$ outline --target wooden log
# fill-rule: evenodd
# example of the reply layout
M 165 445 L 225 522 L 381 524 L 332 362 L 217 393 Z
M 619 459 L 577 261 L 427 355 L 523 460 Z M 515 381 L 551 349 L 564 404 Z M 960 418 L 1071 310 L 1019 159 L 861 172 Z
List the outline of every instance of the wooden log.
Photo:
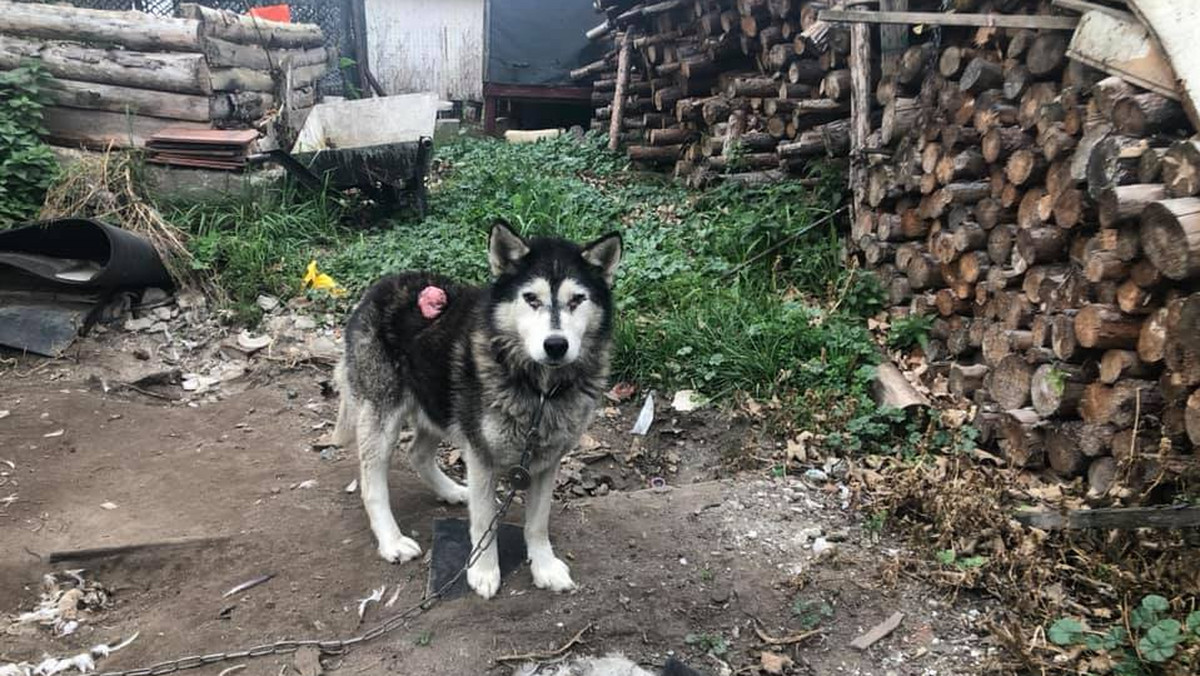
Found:
M 1023 352 L 1032 347 L 1032 334 L 1028 331 L 1006 329 L 1002 324 L 992 324 L 984 333 L 981 343 L 981 351 L 985 361 L 990 366 L 995 367 L 1006 357 L 1015 352 Z
M 1080 346 L 1087 348 L 1110 349 L 1131 349 L 1136 348 L 1142 324 L 1142 318 L 1124 315 L 1117 308 L 1098 304 L 1091 304 L 1082 308 L 1075 317 L 1074 322 L 1075 334 Z
M 611 152 L 616 152 L 619 147 L 622 123 L 625 113 L 625 105 L 630 75 L 633 37 L 627 29 L 620 37 L 620 48 L 618 58 L 616 83 L 614 89 L 614 98 L 609 125 L 609 131 L 608 147 Z
M 1129 265 L 1118 257 L 1114 252 L 1099 250 L 1091 252 L 1087 255 L 1084 270 L 1085 277 L 1089 282 L 1096 283 L 1107 281 L 1114 281 L 1124 279 L 1128 273 Z
M 199 21 L 201 35 L 243 44 L 255 44 L 268 48 L 306 48 L 324 45 L 324 37 L 319 26 L 312 24 L 274 22 L 234 12 L 214 9 L 191 3 L 180 4 L 179 12 L 186 18 Z
M 1192 444 L 1194 449 L 1200 449 L 1200 388 L 1191 394 L 1186 402 L 1185 417 L 1185 428 L 1188 438 Z
M 1013 467 L 1031 469 L 1043 467 L 1045 463 L 1044 445 L 1040 427 L 1041 419 L 1033 409 L 1018 409 L 1005 412 L 1001 421 L 999 447 L 1003 455 Z
M 894 76 L 897 82 L 903 85 L 915 86 L 920 80 L 925 70 L 926 66 L 932 62 L 936 56 L 937 48 L 934 43 L 921 43 L 907 48 L 902 55 Z
M 52 79 L 45 85 L 45 94 L 48 100 L 55 105 L 74 108 L 122 113 L 128 112 L 137 115 L 202 122 L 218 119 L 227 119 L 228 114 L 215 118 L 212 109 L 209 96 L 181 94 L 103 84 L 60 79 Z
M 1147 205 L 1141 216 L 1141 243 L 1148 259 L 1164 276 L 1174 280 L 1182 280 L 1200 275 L 1200 198 L 1188 197 L 1153 202 Z
M 1042 416 L 1074 417 L 1077 413 L 1086 386 L 1095 378 L 1094 368 L 1061 362 L 1042 364 L 1033 375 L 1031 383 L 1031 398 L 1034 409 Z
M 665 146 L 689 143 L 698 137 L 698 133 L 694 130 L 681 127 L 651 130 L 649 133 L 649 141 L 652 146 Z
M 1101 191 L 1098 200 L 1098 216 L 1101 227 L 1108 228 L 1117 224 L 1139 220 L 1146 206 L 1153 202 L 1166 199 L 1167 195 L 1163 185 L 1157 184 L 1133 184 L 1106 188 Z
M 1168 148 L 1157 148 L 1151 147 L 1145 152 L 1139 160 L 1138 177 L 1138 182 L 1144 184 L 1155 184 L 1161 182 L 1162 168 L 1162 161 L 1168 151 Z
M 1044 441 L 1048 466 L 1055 474 L 1068 479 L 1081 475 L 1090 464 L 1079 448 L 1079 444 L 1085 425 L 1082 421 L 1068 420 L 1061 420 L 1050 423 L 1044 431 Z
M 947 79 L 953 79 L 957 78 L 970 61 L 975 58 L 976 52 L 973 48 L 950 45 L 943 49 L 938 60 L 938 72 Z
M 828 123 L 820 126 L 821 138 L 827 154 L 831 157 L 845 156 L 849 151 L 850 147 L 849 133 L 851 122 L 847 119 Z
M 1166 326 L 1168 318 L 1168 308 L 1162 307 L 1150 315 L 1144 322 L 1140 330 L 1136 350 L 1139 358 L 1143 363 L 1155 364 L 1160 362 L 1164 359 L 1166 339 Z
M 133 115 L 105 111 L 87 110 L 54 106 L 50 106 L 43 109 L 43 126 L 47 132 L 47 138 L 58 145 L 104 151 L 113 148 L 143 147 L 150 136 L 169 127 L 181 127 L 197 130 L 207 130 L 211 128 L 210 124 Z
M 1119 100 L 1112 111 L 1112 119 L 1117 132 L 1125 135 L 1142 137 L 1161 132 L 1175 130 L 1187 124 L 1187 119 L 1179 102 L 1152 92 L 1146 92 L 1125 97 Z
M 849 99 L 851 85 L 850 80 L 850 73 L 849 69 L 840 69 L 828 72 L 821 84 L 820 91 L 821 96 L 829 99 L 841 101 Z
M 935 171 L 936 178 L 940 184 L 945 185 L 957 181 L 966 181 L 978 179 L 984 175 L 987 164 L 983 156 L 978 150 L 968 149 L 951 155 L 944 156 L 937 164 Z
M 1053 352 L 1058 359 L 1065 361 L 1073 361 L 1081 352 L 1074 328 L 1074 316 L 1066 313 L 1055 316 L 1051 322 L 1051 344 Z
M 1148 314 L 1154 311 L 1155 299 L 1154 293 L 1140 286 L 1133 279 L 1127 279 L 1118 286 L 1116 302 L 1121 311 L 1127 314 L 1136 315 Z
M 1111 116 L 1119 101 L 1136 93 L 1136 89 L 1123 79 L 1117 76 L 1109 76 L 1099 81 L 1093 86 L 1092 91 L 1096 108 L 1104 115 Z
M 1092 148 L 1086 164 L 1086 176 L 1089 196 L 1097 200 L 1106 188 L 1136 183 L 1141 154 L 1148 148 L 1145 140 L 1126 136 L 1110 135 L 1105 137 Z
M 1084 221 L 1086 206 L 1086 199 L 1082 190 L 1072 189 L 1063 190 L 1053 202 L 1053 212 L 1055 223 L 1065 229 L 1070 229 Z M 1053 198 L 1052 194 L 1047 196 Z
M 936 259 L 927 255 L 919 255 L 912 258 L 904 270 L 907 275 L 910 287 L 915 291 L 939 287 L 945 283 L 941 268 Z
M 1026 90 L 1034 78 L 1023 64 L 1014 62 L 1011 66 L 1004 67 L 1004 80 L 1002 86 L 1002 91 L 1006 99 L 1014 101 L 1018 100 Z
M 1051 103 L 1058 95 L 1058 87 L 1052 82 L 1037 82 L 1028 86 L 1021 96 L 1018 106 L 1018 122 L 1022 128 L 1028 130 L 1033 128 L 1041 121 L 1046 120 L 1044 106 Z
M 1157 286 L 1162 280 L 1162 275 L 1154 265 L 1144 258 L 1135 262 L 1130 270 L 1130 281 L 1144 289 L 1151 289 Z
M 1153 369 L 1148 365 L 1140 360 L 1137 352 L 1133 350 L 1106 350 L 1100 360 L 1099 381 L 1104 384 L 1111 385 L 1116 383 L 1123 378 L 1147 378 L 1153 375 Z
M 1164 361 L 1167 368 L 1174 372 L 1171 376 L 1186 387 L 1200 385 L 1200 342 L 1197 338 L 1200 334 L 1200 292 L 1169 303 L 1166 324 L 1166 339 L 1164 347 Z
M 965 365 L 953 361 L 948 379 L 948 388 L 951 394 L 961 399 L 968 399 L 977 391 L 983 387 L 984 380 L 989 371 L 989 367 L 984 364 Z
M 666 146 L 642 146 L 632 145 L 627 148 L 627 152 L 628 156 L 631 160 L 650 163 L 674 163 L 681 155 L 685 146 L 680 145 Z
M 1035 37 L 1025 55 L 1025 63 L 1031 74 L 1036 78 L 1046 78 L 1058 72 L 1064 65 L 1066 52 L 1069 40 L 1063 34 L 1056 32 L 1043 32 Z
M 873 397 L 880 406 L 903 410 L 919 407 L 928 407 L 930 404 L 928 399 L 911 385 L 900 370 L 888 360 L 876 367 L 876 375 L 873 387 Z
M 1026 264 L 1031 266 L 1040 264 L 1056 262 L 1066 257 L 1067 232 L 1057 227 L 1037 227 L 1019 230 L 1016 239 L 1016 254 Z
M 1009 157 L 1005 167 L 1005 175 L 1008 180 L 1015 185 L 1020 186 L 1040 180 L 1044 175 L 1048 165 L 1043 157 L 1030 149 L 1026 148 L 1014 151 Z
M 1077 144 L 1077 138 L 1072 134 L 1066 131 L 1063 123 L 1054 123 L 1039 133 L 1038 143 L 1046 160 L 1050 162 L 1065 158 L 1073 151 Z
M 1034 138 L 1026 133 L 1019 127 L 1009 127 L 995 126 L 982 135 L 981 145 L 982 155 L 988 163 L 995 163 L 1002 159 L 1009 157 L 1013 152 L 1034 147 Z
M 1172 144 L 1163 156 L 1161 162 L 1161 173 L 1166 192 L 1171 197 L 1186 197 L 1200 194 L 1200 141 L 1194 140 L 1182 140 Z
M 331 54 L 324 45 L 305 49 L 266 49 L 257 44 L 238 44 L 215 38 L 206 38 L 202 44 L 202 50 L 210 66 L 219 67 L 238 67 L 269 71 L 282 68 L 289 64 L 293 67 L 300 67 L 331 63 Z
M 788 64 L 786 77 L 787 82 L 793 84 L 799 84 L 818 85 L 825 77 L 827 70 L 821 66 L 820 62 L 810 59 L 797 59 Z
M 987 248 L 989 258 L 993 263 L 1000 265 L 1008 263 L 1011 257 L 1011 253 L 1015 244 L 1016 233 L 1017 229 L 1014 225 L 1000 225 L 993 228 L 989 233 Z
M 986 90 L 1001 88 L 1004 83 L 1004 74 L 1001 65 L 981 57 L 975 57 L 966 66 L 959 81 L 960 90 L 972 94 L 977 94 Z
M 157 16 L 141 12 L 96 10 L 67 6 L 17 2 L 0 2 L 0 34 L 56 41 L 68 40 L 76 42 L 120 46 L 131 50 L 189 52 L 200 52 L 199 25 L 194 20 Z
M 1084 421 L 1101 424 L 1109 424 L 1119 428 L 1131 427 L 1135 419 L 1140 417 L 1143 422 L 1146 416 L 1156 415 L 1163 408 L 1163 399 L 1156 383 L 1149 381 L 1128 379 L 1111 386 L 1098 382 L 1087 385 L 1080 403 L 1080 415 Z
M 28 59 L 37 59 L 49 74 L 59 79 L 186 94 L 208 94 L 212 91 L 208 68 L 203 56 L 199 54 L 158 53 L 97 49 L 69 43 L 44 43 L 34 40 L 0 34 L 0 69 L 13 69 Z
M 881 130 L 881 137 L 884 144 L 889 144 L 908 134 L 914 128 L 920 112 L 920 104 L 917 99 L 905 98 L 897 98 L 884 108 Z
M 989 393 L 998 404 L 1007 410 L 1025 407 L 1030 398 L 1032 371 L 1030 367 L 1020 355 L 1011 354 L 1002 358 L 991 373 L 989 379 Z

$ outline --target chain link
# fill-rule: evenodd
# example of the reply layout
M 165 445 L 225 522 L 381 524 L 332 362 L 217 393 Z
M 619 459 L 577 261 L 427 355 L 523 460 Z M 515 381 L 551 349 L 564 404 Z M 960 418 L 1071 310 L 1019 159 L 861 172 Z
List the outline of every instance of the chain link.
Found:
M 461 579 L 494 542 L 498 535 L 498 527 L 512 504 L 518 491 L 517 487 L 510 486 L 479 541 L 469 554 L 466 562 L 450 580 L 412 606 L 396 613 L 366 632 L 346 639 L 323 640 L 307 639 L 287 639 L 238 651 L 188 656 L 146 667 L 103 672 L 96 676 L 158 676 L 233 660 L 293 653 L 303 647 L 315 647 L 323 655 L 342 655 L 350 647 L 371 641 L 392 631 L 435 606 Z M 541 394 L 532 425 L 527 433 L 519 466 L 527 471 L 531 461 L 534 436 L 541 422 L 546 399 L 558 391 L 557 386 L 548 393 Z

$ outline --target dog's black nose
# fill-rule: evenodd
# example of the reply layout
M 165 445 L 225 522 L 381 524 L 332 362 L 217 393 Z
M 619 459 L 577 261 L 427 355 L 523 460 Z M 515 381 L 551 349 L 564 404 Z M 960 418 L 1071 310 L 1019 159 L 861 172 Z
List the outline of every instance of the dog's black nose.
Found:
M 547 355 L 554 359 L 560 359 L 565 356 L 568 350 L 569 344 L 568 340 L 561 336 L 552 336 L 545 339 L 543 347 Z

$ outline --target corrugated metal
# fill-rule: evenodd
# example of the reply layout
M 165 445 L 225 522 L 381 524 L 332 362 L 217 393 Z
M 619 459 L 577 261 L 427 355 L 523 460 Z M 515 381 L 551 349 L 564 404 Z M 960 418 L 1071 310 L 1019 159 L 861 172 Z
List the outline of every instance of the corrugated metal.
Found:
M 484 0 L 365 0 L 369 58 L 372 71 L 387 93 L 392 94 L 432 91 L 449 100 L 482 101 L 484 45 Z

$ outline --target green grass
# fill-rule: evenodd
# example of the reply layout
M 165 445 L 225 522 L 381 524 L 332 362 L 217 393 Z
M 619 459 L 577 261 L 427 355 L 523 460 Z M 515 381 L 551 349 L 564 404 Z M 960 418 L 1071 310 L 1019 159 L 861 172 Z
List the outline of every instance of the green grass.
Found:
M 553 234 L 582 241 L 619 228 L 627 245 L 616 284 L 618 319 L 615 332 L 614 377 L 654 388 L 689 387 L 719 399 L 742 393 L 764 401 L 778 396 L 783 410 L 795 423 L 824 425 L 861 415 L 875 352 L 861 316 L 880 307 L 880 293 L 871 276 L 849 271 L 842 264 L 836 219 L 803 232 L 840 205 L 839 176 L 817 172 L 817 188 L 788 183 L 757 189 L 723 187 L 704 193 L 691 192 L 660 177 L 630 174 L 622 158 L 606 152 L 597 136 L 580 143 L 564 139 L 515 146 L 492 140 L 465 141 L 439 149 L 439 158 L 450 167 L 431 197 L 430 213 L 423 223 L 401 220 L 368 230 L 352 230 L 338 224 L 345 214 L 334 205 L 287 194 L 251 203 L 199 206 L 171 211 L 169 217 L 194 234 L 190 245 L 200 263 L 214 272 L 239 308 L 250 308 L 257 293 L 296 294 L 305 264 L 312 258 L 350 290 L 349 300 L 379 275 L 403 269 L 430 268 L 472 282 L 486 281 L 486 236 L 492 221 L 503 218 L 524 234 Z

